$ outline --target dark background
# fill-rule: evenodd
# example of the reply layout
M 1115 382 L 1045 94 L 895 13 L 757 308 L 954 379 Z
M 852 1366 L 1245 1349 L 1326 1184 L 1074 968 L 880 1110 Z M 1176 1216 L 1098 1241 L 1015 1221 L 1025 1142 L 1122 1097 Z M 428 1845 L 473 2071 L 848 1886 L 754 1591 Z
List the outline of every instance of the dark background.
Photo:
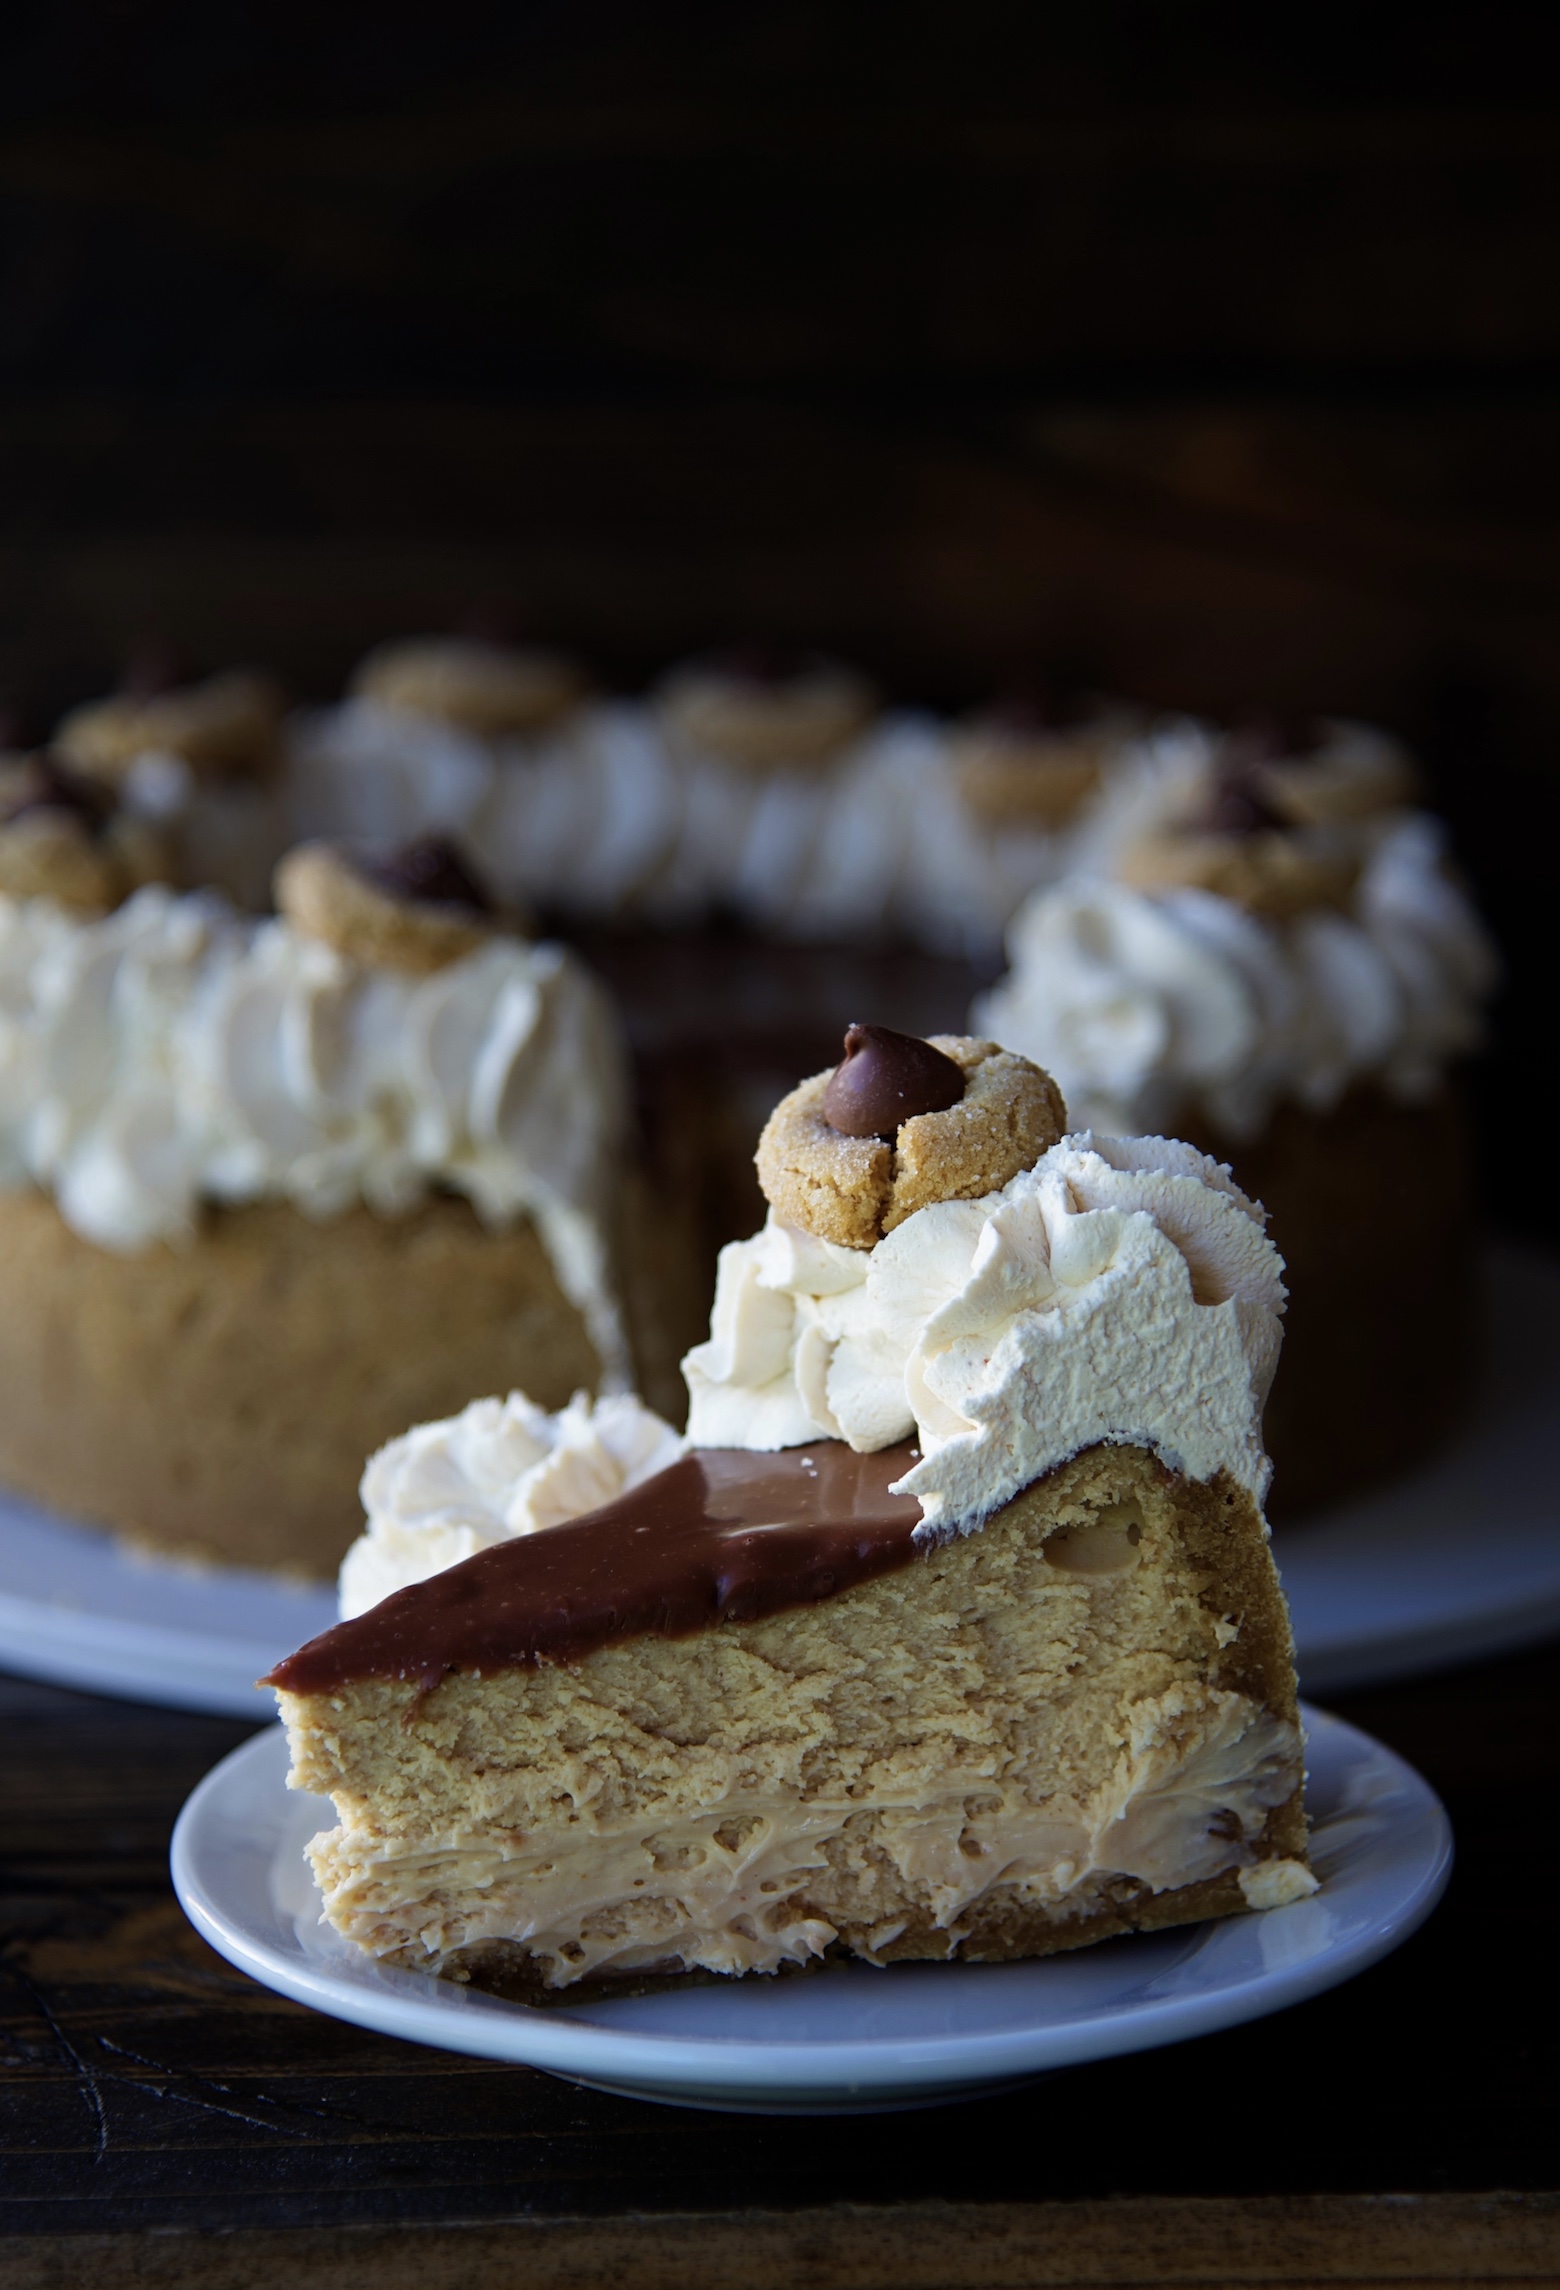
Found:
M 609 679 L 634 682 L 682 650 L 733 637 L 824 643 L 875 668 L 898 695 L 956 704 L 1040 668 L 1176 706 L 1354 710 L 1401 727 L 1419 746 L 1513 969 L 1479 1091 L 1487 1123 L 1527 1114 L 1549 1015 L 1549 919 L 1560 819 L 1560 40 L 1550 11 L 1229 6 L 1218 0 L 1070 7 L 622 4 L 292 8 L 203 3 L 10 11 L 0 49 L 0 694 L 40 727 L 151 637 L 203 668 L 247 655 L 326 695 L 371 640 L 480 613 L 580 647 Z

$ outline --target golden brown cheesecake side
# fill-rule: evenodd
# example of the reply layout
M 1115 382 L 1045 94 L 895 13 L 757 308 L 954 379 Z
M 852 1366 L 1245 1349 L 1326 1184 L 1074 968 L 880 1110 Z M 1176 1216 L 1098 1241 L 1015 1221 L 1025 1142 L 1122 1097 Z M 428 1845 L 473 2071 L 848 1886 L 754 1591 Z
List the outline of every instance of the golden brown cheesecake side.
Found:
M 334 1796 L 341 1824 L 310 1848 L 332 1923 L 388 1961 L 529 1994 L 587 1977 L 645 1977 L 694 1965 L 729 1972 L 827 1956 L 1001 1960 L 1243 1909 L 1277 1868 L 1293 1883 L 1305 1853 L 1301 1752 L 1287 1619 L 1256 1503 L 1227 1477 L 1198 1486 L 1136 1447 L 1097 1446 L 1045 1475 L 976 1533 L 930 1548 L 915 1539 L 918 1505 L 883 1493 L 908 1451 L 856 1458 L 838 1444 L 777 1457 L 718 1450 L 713 1513 L 739 1513 L 743 1469 L 765 1488 L 757 1515 L 779 1514 L 774 1473 L 832 1468 L 833 1542 L 820 1569 L 770 1525 L 732 1556 L 716 1522 L 702 1585 L 686 1537 L 667 1564 L 659 1628 L 643 1626 L 656 1601 L 645 1580 L 603 1593 L 603 1553 L 633 1549 L 622 1529 L 670 1473 L 601 1513 L 495 1549 L 401 1593 L 296 1655 L 275 1674 L 299 1786 Z
M 71 1231 L 49 1196 L 32 1190 L 0 1194 L 0 1256 L 7 1304 L 0 1316 L 0 1482 L 70 1516 L 194 1557 L 331 1577 L 360 1525 L 357 1489 L 365 1458 L 409 1423 L 458 1410 L 474 1391 L 523 1387 L 549 1408 L 599 1384 L 600 1363 L 580 1311 L 563 1293 L 542 1240 L 528 1219 L 494 1234 L 462 1199 L 436 1196 L 399 1219 L 358 1208 L 322 1226 L 284 1202 L 207 1209 L 192 1249 L 158 1244 L 131 1257 L 104 1250 Z M 642 1387 L 668 1413 L 684 1404 L 676 1362 L 704 1307 L 691 1273 L 693 1251 L 676 1215 L 631 1173 L 625 1179 L 620 1258 L 626 1319 Z
M 1231 1162 L 1241 1188 L 1264 1202 L 1291 1288 L 1283 1351 L 1265 1417 L 1265 1442 L 1276 1469 L 1270 1513 L 1283 1523 L 1353 1497 L 1432 1458 L 1463 1428 L 1477 1396 L 1483 1339 L 1469 1135 L 1462 1093 L 1449 1084 L 1426 1105 L 1403 1105 L 1373 1087 L 1359 1087 L 1327 1114 L 1281 1104 L 1260 1137 L 1235 1149 L 1205 1136 L 1194 1140 Z
M 6 1268 L 6 1309 L 0 1315 L 0 1481 L 72 1516 L 195 1556 L 330 1576 L 358 1528 L 356 1489 L 366 1455 L 412 1420 L 462 1404 L 472 1390 L 521 1381 L 556 1405 L 598 1378 L 598 1361 L 578 1310 L 564 1297 L 535 1227 L 524 1220 L 500 1235 L 485 1230 L 466 1201 L 438 1197 L 396 1220 L 359 1208 L 323 1226 L 283 1202 L 207 1210 L 196 1245 L 119 1256 L 76 1235 L 45 1194 L 0 1192 L 0 1260 Z

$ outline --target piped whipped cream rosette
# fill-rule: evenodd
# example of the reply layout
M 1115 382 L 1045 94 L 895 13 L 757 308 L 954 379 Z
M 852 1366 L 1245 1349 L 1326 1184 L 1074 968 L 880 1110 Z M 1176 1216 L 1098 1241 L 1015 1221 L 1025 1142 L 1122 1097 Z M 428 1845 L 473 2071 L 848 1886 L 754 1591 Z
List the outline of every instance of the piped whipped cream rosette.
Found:
M 415 1427 L 370 1458 L 360 1490 L 368 1523 L 342 1564 L 339 1587 L 342 1619 L 366 1612 L 393 1591 L 443 1570 L 498 1542 L 534 1533 L 595 1510 L 668 1468 L 684 1452 L 685 1442 L 673 1428 L 631 1394 L 610 1395 L 594 1402 L 584 1393 L 551 1415 L 519 1392 L 474 1402 L 457 1417 Z
M 1193 1107 L 1233 1140 L 1256 1136 L 1281 1101 L 1327 1112 L 1356 1082 L 1368 1081 L 1406 1104 L 1432 1096 L 1453 1061 L 1479 1045 L 1483 1008 L 1497 975 L 1494 952 L 1468 898 L 1447 868 L 1445 831 L 1425 813 L 1401 813 L 1376 823 L 1365 842 L 1353 888 L 1342 906 L 1320 904 L 1287 918 L 1252 913 L 1233 899 L 1194 885 L 1148 889 L 1103 877 L 1087 877 L 1042 889 L 1020 910 L 1009 931 L 1010 974 L 974 1008 L 979 1026 L 1054 1072 L 1078 1120 L 1123 1134 L 1172 1124 Z
M 454 836 L 481 857 L 507 896 L 589 917 L 684 925 L 733 911 L 774 935 L 806 940 L 902 934 L 949 953 L 989 955 L 1022 897 L 1066 868 L 1074 827 L 1091 812 L 1138 727 L 1124 710 L 1045 736 L 998 713 L 951 725 L 916 709 L 884 709 L 866 679 L 827 659 L 780 662 L 740 656 L 689 662 L 642 701 L 592 695 L 562 664 L 512 648 L 447 639 L 390 647 L 372 656 L 339 706 L 300 714 L 291 732 L 290 797 L 298 833 L 389 843 L 428 831 Z
M 778 1449 L 829 1436 L 867 1453 L 913 1436 L 923 1458 L 898 1485 L 920 1498 L 930 1531 L 968 1529 L 1056 1464 L 1098 1441 L 1136 1441 L 1199 1481 L 1225 1468 L 1260 1501 L 1269 1482 L 1260 1418 L 1278 1355 L 1284 1295 L 1279 1257 L 1263 1232 L 1263 1218 L 1218 1165 L 1186 1146 L 1158 1138 L 1112 1139 L 1069 1135 L 992 1197 L 927 1206 L 865 1252 L 822 1241 L 772 1215 L 761 1234 L 723 1250 L 710 1340 L 688 1356 L 689 1438 L 698 1445 Z

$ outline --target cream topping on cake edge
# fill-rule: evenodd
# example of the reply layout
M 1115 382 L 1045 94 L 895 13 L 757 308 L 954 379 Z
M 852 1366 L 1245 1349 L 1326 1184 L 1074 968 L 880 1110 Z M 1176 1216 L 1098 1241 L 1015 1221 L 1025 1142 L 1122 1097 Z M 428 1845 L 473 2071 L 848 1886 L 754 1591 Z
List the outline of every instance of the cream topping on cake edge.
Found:
M 298 833 L 390 844 L 425 829 L 458 833 L 480 851 L 496 885 L 510 898 L 561 901 L 582 914 L 639 915 L 654 923 L 690 923 L 716 904 L 734 904 L 762 927 L 801 940 L 897 929 L 948 951 L 995 953 L 1004 922 L 1030 890 L 1061 872 L 1071 845 L 1069 832 L 981 819 L 964 800 L 956 767 L 959 730 L 922 711 L 893 710 L 863 727 L 829 766 L 746 770 L 670 740 L 651 702 L 590 700 L 536 736 L 481 738 L 452 724 L 390 710 L 361 695 L 295 716 L 290 729 L 289 794 Z
M 75 921 L 47 902 L 0 899 L 0 1184 L 45 1186 L 74 1230 L 97 1245 L 122 1252 L 193 1239 L 200 1205 L 282 1198 L 323 1221 L 361 1201 L 386 1217 L 412 1209 L 434 1185 L 460 1191 L 493 1227 L 532 1215 L 564 1291 L 583 1313 L 609 1379 L 624 1380 L 628 1363 L 604 1233 L 626 1099 L 623 1054 L 605 995 L 564 949 L 503 938 L 421 980 L 361 967 L 281 921 L 251 922 L 213 893 L 179 896 L 153 886 L 101 920 Z
M 915 1434 L 926 1458 L 897 1485 L 920 1500 L 929 1533 L 968 1529 L 1064 1458 L 1099 1440 L 1143 1441 L 1188 1475 L 1205 1480 L 1223 1466 L 1260 1499 L 1269 1477 L 1259 1426 L 1279 1342 L 1281 1263 L 1254 1208 L 1219 1165 L 1176 1141 L 1068 1138 L 998 1195 L 921 1210 L 870 1252 L 834 1247 L 772 1217 L 758 1236 L 723 1250 L 711 1338 L 684 1362 L 693 1405 L 687 1441 L 637 1399 L 576 1400 L 551 1416 L 520 1393 L 477 1401 L 457 1416 L 415 1427 L 371 1458 L 360 1488 L 368 1523 L 340 1573 L 342 1619 L 499 1541 L 590 1512 L 664 1469 L 691 1445 L 773 1451 L 830 1436 L 868 1453 Z
M 344 1621 L 371 1609 L 392 1592 L 446 1569 L 490 1545 L 559 1524 L 603 1506 L 668 1467 L 685 1452 L 685 1441 L 670 1425 L 631 1394 L 612 1394 L 595 1402 L 578 1392 L 566 1408 L 549 1414 L 518 1391 L 505 1398 L 478 1399 L 454 1417 L 417 1426 L 377 1451 L 365 1468 L 360 1491 L 368 1524 L 343 1561 L 339 1579 L 340 1616 Z
M 1215 1161 L 1174 1140 L 1083 1135 L 1066 1137 L 995 1196 L 921 1209 L 869 1251 L 834 1246 L 771 1217 L 760 1234 L 722 1250 L 710 1339 L 685 1358 L 691 1445 L 776 1449 L 834 1436 L 867 1453 L 914 1434 L 925 1458 L 897 1484 L 920 1499 L 930 1535 L 970 1529 L 1057 1463 L 1098 1441 L 1140 1441 L 1185 1475 L 1205 1482 L 1223 1467 L 1261 1502 L 1270 1476 L 1260 1424 L 1281 1341 L 1282 1261 L 1263 1231 L 1263 1215 Z

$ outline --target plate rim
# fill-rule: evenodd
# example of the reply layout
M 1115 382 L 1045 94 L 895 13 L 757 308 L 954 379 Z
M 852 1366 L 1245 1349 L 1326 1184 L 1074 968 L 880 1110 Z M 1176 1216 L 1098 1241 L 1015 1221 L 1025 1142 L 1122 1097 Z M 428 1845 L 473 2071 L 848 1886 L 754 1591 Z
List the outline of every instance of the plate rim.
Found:
M 193 1790 L 176 1823 L 169 1855 L 175 1891 L 193 1926 L 225 1959 L 275 1991 L 349 2024 L 422 2045 L 541 2070 L 646 2099 L 731 2105 L 759 2090 L 781 2102 L 826 2090 L 847 2104 L 929 2088 L 948 2100 L 1089 2060 L 1158 2048 L 1269 2015 L 1351 1979 L 1400 1945 L 1429 1917 L 1449 1882 L 1454 1851 L 1450 1821 L 1435 1791 L 1400 1754 L 1333 1714 L 1301 1704 L 1308 1739 L 1328 1729 L 1413 1792 L 1435 1840 L 1406 1895 L 1370 1928 L 1297 1965 L 1270 1967 L 1204 1994 L 1090 2011 L 1059 2029 L 994 2029 L 964 2035 L 852 2037 L 831 2043 L 620 2030 L 487 1996 L 468 2016 L 455 1994 L 424 1999 L 355 1988 L 305 1964 L 298 1966 L 233 1924 L 208 1896 L 199 1866 L 200 1826 L 236 1766 L 283 1761 L 286 1740 L 277 1728 L 265 1727 L 221 1761 Z

